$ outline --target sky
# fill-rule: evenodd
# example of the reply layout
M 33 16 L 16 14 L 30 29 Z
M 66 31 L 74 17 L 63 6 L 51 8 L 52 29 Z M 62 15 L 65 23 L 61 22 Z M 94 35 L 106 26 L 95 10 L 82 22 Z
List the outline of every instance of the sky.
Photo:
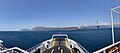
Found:
M 0 31 L 16 31 L 21 29 L 26 28 L 30 29 L 36 26 L 40 26 L 55 27 L 61 27 L 80 26 L 86 24 L 92 24 L 96 23 L 97 19 L 98 20 L 102 22 L 110 22 L 110 9 L 119 5 L 120 5 L 120 0 L 0 0 Z

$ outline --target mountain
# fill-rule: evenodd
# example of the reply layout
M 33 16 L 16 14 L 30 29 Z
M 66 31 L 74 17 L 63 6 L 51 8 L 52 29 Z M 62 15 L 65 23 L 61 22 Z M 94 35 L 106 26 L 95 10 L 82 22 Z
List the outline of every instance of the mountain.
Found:
M 32 27 L 31 31 L 39 31 L 52 30 L 75 30 L 80 28 L 76 27 L 48 27 L 38 26 L 33 28 Z
M 55 30 L 72 30 L 85 29 L 92 29 L 105 28 L 111 28 L 111 25 L 95 25 L 97 26 L 93 25 L 84 26 L 86 25 L 79 27 L 81 28 L 77 27 L 47 27 L 41 26 L 37 26 L 31 29 L 22 29 L 19 31 L 42 31 Z M 120 28 L 120 25 L 116 24 L 118 25 L 114 25 L 114 28 Z

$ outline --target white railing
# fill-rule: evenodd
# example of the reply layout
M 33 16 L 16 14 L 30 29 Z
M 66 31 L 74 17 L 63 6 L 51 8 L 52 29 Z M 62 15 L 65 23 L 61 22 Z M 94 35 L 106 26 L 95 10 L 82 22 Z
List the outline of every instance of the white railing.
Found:
M 120 14 L 120 12 L 119 12 L 115 9 L 119 9 L 120 7 L 120 6 L 118 6 L 116 7 L 109 10 L 111 10 L 110 15 L 112 28 L 112 40 L 114 45 L 114 21 L 113 16 L 114 18 L 113 13 L 113 12 L 119 14 Z
M 85 53 L 89 53 L 81 44 L 77 43 L 79 47 L 78 48 L 83 50 Z
M 106 47 L 94 52 L 92 53 L 98 53 L 102 52 L 105 53 L 103 52 L 107 53 L 107 51 L 106 50 L 119 44 L 120 44 L 120 40 L 119 42 L 117 42 L 113 44 Z
M 52 38 L 52 40 L 54 36 L 66 36 L 67 40 L 68 39 L 68 35 L 66 34 L 53 34 Z
M 22 53 L 30 53 L 17 47 L 12 47 L 14 48 L 11 48 L 0 51 L 0 53 L 14 53 L 15 49 L 16 50 Z

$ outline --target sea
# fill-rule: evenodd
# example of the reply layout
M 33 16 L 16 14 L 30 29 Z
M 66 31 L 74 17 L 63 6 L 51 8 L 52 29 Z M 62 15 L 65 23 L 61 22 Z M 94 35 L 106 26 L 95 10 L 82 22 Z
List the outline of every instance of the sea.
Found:
M 4 47 L 9 48 L 14 47 L 18 47 L 22 49 L 26 50 L 36 45 L 37 44 L 42 42 L 51 38 L 53 34 L 57 34 L 59 33 L 63 34 L 67 34 L 70 39 L 74 40 L 80 44 L 85 48 L 91 53 L 98 50 L 111 44 L 112 44 L 112 40 L 111 33 L 112 35 L 111 30 L 111 28 L 104 28 L 100 29 L 90 29 L 74 30 L 55 30 L 49 31 L 51 30 L 47 31 L 0 31 L 0 40 L 1 40 L 5 41 L 3 43 Z M 115 42 L 116 42 L 120 41 L 120 28 L 115 28 Z

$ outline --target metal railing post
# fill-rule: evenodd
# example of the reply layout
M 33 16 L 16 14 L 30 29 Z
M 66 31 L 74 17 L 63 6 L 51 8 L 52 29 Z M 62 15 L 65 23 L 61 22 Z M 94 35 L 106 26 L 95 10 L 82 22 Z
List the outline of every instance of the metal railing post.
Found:
M 106 50 L 104 50 L 103 53 L 106 53 Z
M 112 31 L 112 41 L 114 45 L 114 24 L 112 11 L 111 9 L 111 14 L 110 15 L 111 19 Z

